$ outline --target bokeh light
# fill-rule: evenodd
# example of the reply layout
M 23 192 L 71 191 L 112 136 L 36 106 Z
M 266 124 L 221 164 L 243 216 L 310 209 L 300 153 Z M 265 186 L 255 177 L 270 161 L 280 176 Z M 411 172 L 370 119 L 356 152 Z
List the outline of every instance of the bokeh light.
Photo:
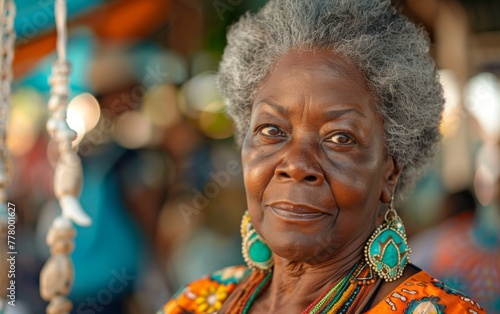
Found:
M 83 121 L 84 121 L 85 131 L 87 133 L 93 129 L 97 124 L 99 120 L 100 116 L 100 109 L 99 104 L 96 98 L 92 95 L 88 93 L 83 93 L 73 98 L 73 99 L 68 106 L 68 110 L 76 113 L 81 116 Z
M 7 130 L 7 146 L 13 156 L 21 156 L 29 152 L 33 147 L 43 127 L 47 113 L 43 97 L 34 89 L 23 88 L 16 91 L 12 96 L 12 103 Z
M 167 84 L 163 84 L 150 90 L 145 94 L 142 105 L 142 110 L 148 117 L 153 125 L 162 128 L 167 128 L 179 122 L 182 118 L 178 105 L 178 91 L 175 86 Z
M 148 117 L 144 113 L 137 111 L 127 111 L 114 120 L 115 126 L 112 135 L 117 143 L 126 148 L 135 149 L 147 146 L 152 139 L 153 132 L 152 129 L 151 122 Z
M 458 82 L 456 76 L 453 72 L 449 70 L 444 69 L 439 71 L 440 81 L 443 87 L 445 102 L 444 107 L 443 118 L 440 126 L 440 130 L 444 137 L 448 137 L 455 133 L 459 126 L 461 122 L 461 118 L 460 95 L 460 90 Z
M 92 89 L 100 93 L 105 93 L 112 92 L 124 85 L 129 84 L 134 78 L 134 70 L 132 66 L 132 57 L 124 51 L 116 48 L 107 48 L 109 49 L 104 49 L 97 54 L 91 64 L 88 66 L 89 70 L 88 77 L 89 75 L 89 84 Z
M 498 184 L 500 177 L 500 148 L 493 143 L 484 143 L 478 152 L 476 163 L 476 172 L 474 178 L 474 188 L 478 201 L 484 206 L 489 205 L 499 191 Z
M 479 123 L 485 135 L 488 140 L 497 141 L 500 137 L 500 84 L 496 76 L 491 73 L 480 73 L 469 80 L 465 89 L 466 101 L 466 107 Z
M 194 118 L 198 118 L 199 114 L 209 105 L 215 101 L 221 101 L 222 97 L 218 91 L 216 84 L 216 77 L 214 73 L 204 72 L 194 77 L 185 83 L 182 88 L 182 93 L 184 98 L 184 102 L 181 102 L 181 110 L 188 116 Z
M 204 108 L 199 117 L 199 127 L 204 134 L 211 138 L 216 139 L 222 139 L 227 138 L 233 135 L 233 126 L 232 122 L 225 113 L 224 108 L 224 103 L 221 101 L 214 101 Z

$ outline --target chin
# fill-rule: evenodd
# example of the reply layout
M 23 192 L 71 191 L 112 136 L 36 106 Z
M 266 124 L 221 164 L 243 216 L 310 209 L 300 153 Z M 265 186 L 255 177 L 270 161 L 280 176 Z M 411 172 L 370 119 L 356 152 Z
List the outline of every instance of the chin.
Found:
M 290 232 L 279 232 L 275 231 L 267 232 L 263 230 L 263 236 L 272 252 L 276 255 L 289 261 L 316 264 L 330 259 L 334 254 L 334 249 L 329 242 L 329 237 L 318 234 L 306 234 L 298 232 L 288 231 Z
M 270 210 L 260 210 L 256 212 L 249 210 L 253 225 L 257 232 L 264 240 L 274 254 L 289 261 L 317 263 L 328 259 L 335 254 L 334 243 L 339 243 L 339 241 L 334 239 L 334 234 L 332 228 L 336 222 L 333 216 L 327 215 L 319 219 L 304 221 L 287 221 L 276 215 Z

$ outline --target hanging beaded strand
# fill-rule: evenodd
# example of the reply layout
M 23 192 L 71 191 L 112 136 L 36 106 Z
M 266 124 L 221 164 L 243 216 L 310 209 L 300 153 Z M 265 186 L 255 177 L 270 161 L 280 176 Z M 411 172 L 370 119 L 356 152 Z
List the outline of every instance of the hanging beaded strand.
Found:
M 0 56 L 0 291 L 7 291 L 9 281 L 7 275 L 9 266 L 7 263 L 7 238 L 8 234 L 7 189 L 9 183 L 10 171 L 10 163 L 7 145 L 7 123 L 10 109 L 11 97 L 12 67 L 12 63 L 14 55 L 15 34 L 14 27 L 14 20 L 16 8 L 13 0 L 0 0 L 0 47 L 1 51 Z M 6 293 L 2 293 L 0 297 L 0 313 L 4 313 L 6 302 Z
M 43 299 L 50 302 L 45 312 L 52 314 L 69 314 L 72 308 L 71 302 L 67 297 L 72 287 L 74 275 L 73 265 L 70 255 L 74 248 L 74 238 L 76 234 L 72 222 L 82 226 L 87 226 L 91 224 L 91 220 L 82 209 L 78 199 L 81 190 L 82 180 L 82 168 L 81 161 L 71 143 L 76 137 L 76 133 L 66 124 L 66 113 L 68 102 L 70 65 L 66 58 L 66 43 L 67 39 L 66 18 L 67 13 L 66 0 L 55 0 L 55 11 L 57 34 L 57 58 L 53 65 L 52 74 L 49 80 L 51 87 L 51 94 L 48 105 L 51 115 L 47 123 L 47 129 L 52 138 L 57 144 L 59 156 L 54 177 L 54 191 L 63 212 L 53 222 L 48 232 L 46 240 L 51 252 L 51 256 L 44 266 L 40 274 L 40 293 Z

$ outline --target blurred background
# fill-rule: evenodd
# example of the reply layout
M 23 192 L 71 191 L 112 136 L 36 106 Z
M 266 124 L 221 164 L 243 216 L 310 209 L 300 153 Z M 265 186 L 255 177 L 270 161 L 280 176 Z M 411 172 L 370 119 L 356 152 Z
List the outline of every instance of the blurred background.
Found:
M 233 123 L 225 116 L 223 100 L 217 91 L 214 78 L 225 43 L 225 31 L 244 11 L 256 11 L 266 0 L 68 0 L 69 32 L 68 57 L 72 64 L 71 85 L 72 99 L 68 109 L 68 125 L 79 133 L 76 142 L 84 169 L 84 186 L 81 197 L 82 205 L 94 221 L 92 227 L 77 228 L 76 248 L 72 256 L 75 266 L 75 282 L 71 295 L 75 313 L 154 313 L 182 284 L 225 266 L 243 263 L 240 251 L 239 223 L 246 206 L 239 154 L 233 139 Z M 500 0 L 411 0 L 401 2 L 402 11 L 430 34 L 433 55 L 437 62 L 446 97 L 446 107 L 441 128 L 444 139 L 435 162 L 406 202 L 398 208 L 404 220 L 413 250 L 412 261 L 449 285 L 470 295 L 491 313 L 500 313 Z M 60 211 L 54 197 L 52 182 L 57 152 L 45 129 L 48 107 L 50 66 L 55 59 L 54 0 L 17 0 L 13 98 L 8 127 L 8 142 L 13 165 L 10 199 L 17 209 L 17 254 L 16 308 L 8 307 L 7 313 L 41 313 L 46 304 L 38 295 L 39 271 L 50 254 L 44 238 L 51 222 Z

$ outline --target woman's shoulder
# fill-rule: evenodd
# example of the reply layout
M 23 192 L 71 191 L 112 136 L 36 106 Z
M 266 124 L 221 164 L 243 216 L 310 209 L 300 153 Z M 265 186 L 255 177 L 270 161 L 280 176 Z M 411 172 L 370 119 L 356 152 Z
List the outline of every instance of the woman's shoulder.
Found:
M 222 305 L 229 295 L 248 274 L 251 271 L 245 266 L 231 266 L 207 275 L 186 285 L 177 292 L 156 314 L 183 314 L 206 313 L 213 313 L 220 309 Z
M 478 303 L 462 293 L 445 285 L 445 284 L 433 277 L 424 271 L 420 271 L 407 279 L 391 292 L 387 297 L 372 308 L 367 313 L 371 314 L 380 313 L 392 313 L 390 312 L 409 314 L 445 313 L 449 314 L 458 313 L 464 313 L 481 314 L 485 312 Z

